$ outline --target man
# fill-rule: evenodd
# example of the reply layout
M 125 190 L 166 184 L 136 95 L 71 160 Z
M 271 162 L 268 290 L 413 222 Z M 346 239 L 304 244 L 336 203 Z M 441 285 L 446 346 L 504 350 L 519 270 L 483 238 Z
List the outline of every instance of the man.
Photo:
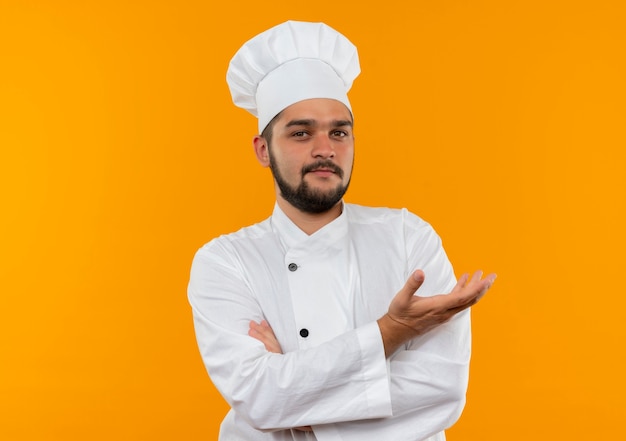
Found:
M 495 280 L 495 275 L 455 278 L 438 236 L 427 223 L 405 210 L 368 208 L 342 202 L 350 180 L 354 155 L 353 118 L 347 92 L 360 70 L 356 48 L 343 36 L 322 23 L 286 22 L 253 38 L 240 49 L 230 63 L 227 78 L 235 104 L 247 109 L 259 118 L 259 133 L 252 142 L 259 163 L 273 172 L 276 194 L 276 205 L 270 219 L 211 241 L 197 252 L 192 266 L 189 293 L 200 352 L 213 382 L 232 408 L 221 425 L 220 440 L 419 441 L 444 441 L 443 430 L 456 422 L 464 406 L 470 351 L 469 307 L 477 302 Z

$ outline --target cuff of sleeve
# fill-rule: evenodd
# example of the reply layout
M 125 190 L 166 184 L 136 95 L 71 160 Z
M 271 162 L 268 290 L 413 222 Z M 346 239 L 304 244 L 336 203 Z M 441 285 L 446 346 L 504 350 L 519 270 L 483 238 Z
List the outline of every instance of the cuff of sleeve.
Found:
M 385 356 L 382 338 L 377 322 L 372 322 L 358 329 L 357 336 L 362 356 L 363 378 L 367 400 L 367 407 L 369 411 L 367 418 L 375 418 L 388 417 L 392 415 L 391 396 L 390 380 L 389 375 L 388 364 Z
M 362 368 L 362 375 L 364 394 L 367 401 L 367 415 L 363 419 L 383 418 L 392 416 L 390 383 L 388 365 L 384 352 L 382 337 L 377 321 L 358 328 L 356 332 L 358 343 L 360 347 Z M 313 427 L 316 439 L 320 441 L 340 441 L 344 439 L 341 429 L 341 423 L 319 425 Z

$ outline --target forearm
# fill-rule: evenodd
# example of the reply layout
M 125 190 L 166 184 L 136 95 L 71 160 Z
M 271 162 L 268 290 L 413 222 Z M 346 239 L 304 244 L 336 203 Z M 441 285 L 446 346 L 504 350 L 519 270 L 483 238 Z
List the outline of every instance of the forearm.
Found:
M 388 367 L 389 371 L 392 409 L 391 419 L 395 419 L 410 414 L 425 421 L 425 426 L 434 431 L 441 430 L 458 418 L 463 407 L 468 375 L 470 344 L 469 310 L 459 314 L 452 320 L 429 332 L 427 336 L 418 337 L 408 342 L 397 343 L 403 350 L 396 351 L 389 359 Z M 363 413 L 354 418 L 345 414 L 341 417 L 334 413 L 337 422 L 366 419 Z M 426 416 L 436 408 L 440 418 L 432 421 Z M 268 334 L 260 340 L 273 341 L 271 329 L 267 327 Z M 313 403 L 313 406 L 319 405 L 325 407 L 324 403 Z M 348 366 L 353 363 L 344 359 Z M 392 327 L 395 322 L 391 320 Z
M 386 364 L 378 331 L 375 322 L 347 333 L 317 347 L 283 354 L 268 353 L 262 345 L 249 337 L 230 334 L 206 321 L 202 320 L 195 325 L 202 355 L 213 382 L 236 412 L 255 428 L 263 430 L 270 430 L 351 420 L 386 417 L 391 415 L 391 404 Z M 211 337 L 221 333 L 221 338 Z
M 392 439 L 396 441 L 412 441 L 416 439 L 424 439 L 449 427 L 457 421 L 464 407 L 468 376 L 470 352 L 470 344 L 469 311 L 460 314 L 449 322 L 421 337 L 416 338 L 406 343 L 390 357 L 388 362 L 391 388 L 392 414 L 391 418 L 347 422 L 314 428 L 318 441 L 360 441 L 364 439 Z

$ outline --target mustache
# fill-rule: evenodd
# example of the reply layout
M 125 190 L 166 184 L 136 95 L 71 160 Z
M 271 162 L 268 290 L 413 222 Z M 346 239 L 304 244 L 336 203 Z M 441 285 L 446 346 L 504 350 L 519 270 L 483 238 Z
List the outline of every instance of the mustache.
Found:
M 336 174 L 342 179 L 344 174 L 342 169 L 337 165 L 331 161 L 327 160 L 320 160 L 316 162 L 308 165 L 307 165 L 302 168 L 302 177 L 307 173 L 314 171 L 318 169 L 327 169 L 332 171 Z

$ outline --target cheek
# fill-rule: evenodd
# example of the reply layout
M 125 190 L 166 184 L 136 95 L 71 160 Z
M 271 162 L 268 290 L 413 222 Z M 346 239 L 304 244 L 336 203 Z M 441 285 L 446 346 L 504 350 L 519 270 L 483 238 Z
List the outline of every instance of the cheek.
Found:
M 354 152 L 351 148 L 351 150 L 346 152 L 344 157 L 342 161 L 342 168 L 343 168 L 346 175 L 350 175 L 354 160 Z
M 293 158 L 277 157 L 276 160 L 276 164 L 282 176 L 286 179 L 290 181 L 301 178 L 301 172 L 303 164 Z

